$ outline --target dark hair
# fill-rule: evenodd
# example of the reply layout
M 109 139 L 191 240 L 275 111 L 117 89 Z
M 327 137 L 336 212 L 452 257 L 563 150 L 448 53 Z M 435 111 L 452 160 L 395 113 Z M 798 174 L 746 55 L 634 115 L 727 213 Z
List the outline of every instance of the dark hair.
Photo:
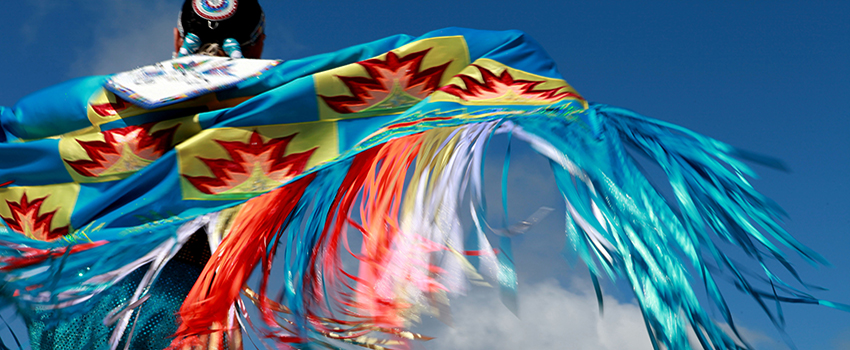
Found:
M 223 41 L 228 38 L 232 38 L 243 44 L 252 44 L 252 35 L 263 20 L 263 11 L 257 0 L 239 0 L 237 8 L 233 16 L 227 19 L 219 21 L 209 21 L 199 16 L 193 9 L 192 0 L 186 0 L 183 5 L 180 17 L 180 23 L 182 27 L 182 31 L 181 36 L 191 32 L 200 38 L 202 44 L 207 44 L 216 43 L 223 46 Z

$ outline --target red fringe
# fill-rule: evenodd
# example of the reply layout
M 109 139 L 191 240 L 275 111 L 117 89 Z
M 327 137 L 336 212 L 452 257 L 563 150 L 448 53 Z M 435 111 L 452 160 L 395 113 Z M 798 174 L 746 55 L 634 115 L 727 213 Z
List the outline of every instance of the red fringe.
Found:
M 320 309 L 327 315 L 332 314 L 327 305 L 343 306 L 334 311 L 360 319 L 350 324 L 361 326 L 365 322 L 384 329 L 404 326 L 399 313 L 411 306 L 398 301 L 379 298 L 373 288 L 374 283 L 382 276 L 390 257 L 392 243 L 399 230 L 397 220 L 403 197 L 405 175 L 419 153 L 421 133 L 398 138 L 364 151 L 355 156 L 330 208 L 322 234 L 312 252 L 308 269 L 302 275 L 305 282 L 305 308 L 309 320 L 325 319 L 323 315 L 317 315 Z M 308 185 L 315 179 L 315 175 L 309 175 L 297 181 L 247 202 L 234 220 L 234 225 L 208 263 L 180 310 L 181 323 L 170 348 L 189 348 L 205 341 L 201 336 L 224 330 L 229 309 L 238 298 L 252 271 L 262 259 L 263 275 L 258 297 L 254 300 L 268 326 L 282 329 L 274 317 L 279 310 L 264 296 L 276 245 L 276 234 L 284 227 Z M 363 236 L 362 254 L 354 256 L 362 263 L 357 277 L 343 270 L 340 254 L 340 243 L 345 237 L 352 207 L 359 197 L 362 203 L 360 209 L 362 226 L 358 230 Z M 264 335 L 287 343 L 301 343 L 309 341 L 301 333 L 287 336 L 269 333 Z M 320 322 L 310 322 L 320 333 L 324 327 Z M 356 282 L 357 287 L 352 287 L 348 281 Z
M 233 226 L 209 261 L 188 295 L 179 313 L 180 324 L 170 349 L 182 348 L 204 341 L 194 336 L 205 335 L 225 330 L 229 309 L 239 297 L 240 292 L 256 265 L 262 257 L 264 269 L 263 284 L 267 283 L 268 273 L 272 257 L 267 255 L 267 250 L 279 228 L 283 227 L 288 217 L 315 176 L 311 174 L 285 186 L 248 201 L 236 216 Z

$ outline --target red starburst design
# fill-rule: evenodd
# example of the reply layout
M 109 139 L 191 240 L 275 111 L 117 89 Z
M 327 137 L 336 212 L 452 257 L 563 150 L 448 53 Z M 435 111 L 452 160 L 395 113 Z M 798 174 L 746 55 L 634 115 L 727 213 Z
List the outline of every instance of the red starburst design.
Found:
M 91 105 L 92 108 L 95 112 L 97 114 L 104 117 L 113 116 L 119 112 L 124 110 L 130 107 L 130 104 L 124 100 L 116 96 L 116 102 L 114 103 L 108 102 L 103 104 Z
M 353 96 L 340 95 L 336 96 L 320 96 L 333 110 L 339 113 L 351 113 L 358 112 L 391 98 L 394 90 L 398 89 L 419 100 L 423 99 L 438 89 L 442 76 L 452 61 L 420 71 L 422 61 L 431 48 L 400 57 L 393 52 L 388 52 L 384 61 L 376 58 L 357 63 L 366 69 L 370 77 L 355 77 L 337 76 L 348 88 Z
M 61 237 L 69 233 L 69 229 L 68 225 L 51 230 L 50 227 L 58 209 L 44 213 L 40 213 L 42 205 L 49 196 L 38 198 L 31 201 L 30 202 L 25 192 L 18 202 L 6 200 L 7 205 L 11 212 L 11 217 L 1 217 L 13 231 L 41 240 L 50 241 Z
M 248 142 L 214 140 L 227 151 L 231 159 L 211 159 L 197 156 L 213 173 L 213 177 L 183 175 L 187 180 L 200 191 L 207 194 L 219 194 L 251 179 L 257 169 L 261 171 L 264 176 L 279 183 L 283 183 L 303 172 L 311 155 L 318 147 L 299 153 L 286 154 L 286 148 L 297 133 L 279 138 L 272 138 L 265 142 L 257 131 L 253 131 Z M 260 184 L 258 191 L 269 190 Z
M 551 89 L 537 90 L 537 86 L 547 81 L 540 81 L 522 80 L 514 79 L 507 69 L 498 76 L 491 71 L 478 65 L 472 65 L 478 69 L 482 76 L 483 81 L 481 82 L 468 75 L 457 75 L 464 82 L 466 89 L 454 84 L 442 87 L 439 90 L 458 97 L 466 101 L 485 100 L 489 100 L 501 97 L 511 93 L 516 97 L 527 100 L 540 101 L 555 102 L 565 98 L 573 98 L 584 99 L 575 92 L 567 91 L 558 92 L 565 87 L 560 87 Z
M 180 124 L 150 133 L 150 129 L 157 123 L 149 123 L 141 125 L 124 127 L 103 132 L 104 141 L 87 141 L 77 140 L 78 144 L 83 147 L 90 159 L 73 161 L 65 160 L 75 171 L 84 176 L 95 177 L 100 175 L 120 162 L 127 162 L 124 171 L 138 170 L 143 164 L 130 164 L 131 160 L 124 159 L 125 150 L 149 163 L 159 158 L 170 148 L 176 131 Z

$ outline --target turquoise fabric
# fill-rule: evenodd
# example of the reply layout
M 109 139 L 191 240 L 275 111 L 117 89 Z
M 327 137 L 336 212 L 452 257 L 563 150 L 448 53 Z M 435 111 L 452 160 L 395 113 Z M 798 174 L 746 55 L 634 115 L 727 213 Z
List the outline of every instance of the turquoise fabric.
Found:
M 282 242 L 281 253 L 289 270 L 284 293 L 300 336 L 315 337 L 307 320 L 303 272 L 317 248 L 328 216 L 356 155 L 399 137 L 445 128 L 473 128 L 483 124 L 509 126 L 526 134 L 540 152 L 549 152 L 557 185 L 568 207 L 565 236 L 594 276 L 625 280 L 632 287 L 646 321 L 648 333 L 656 348 L 686 349 L 690 328 L 705 347 L 736 348 L 736 343 L 719 322 L 727 323 L 736 332 L 731 314 L 717 288 L 711 266 L 719 266 L 779 324 L 768 306 L 777 300 L 848 308 L 818 299 L 787 284 L 767 267 L 766 260 L 776 260 L 798 278 L 781 249 L 791 250 L 818 264 L 824 259 L 795 240 L 779 226 L 782 209 L 754 190 L 744 175 L 755 175 L 740 159 L 748 156 L 735 148 L 693 132 L 622 109 L 588 102 L 573 92 L 549 99 L 535 87 L 563 78 L 541 45 L 520 31 L 496 32 L 447 27 L 418 37 L 399 35 L 325 54 L 284 62 L 256 79 L 247 80 L 233 88 L 215 93 L 216 100 L 248 98 L 234 107 L 217 109 L 177 104 L 172 109 L 151 111 L 99 125 L 103 132 L 195 115 L 201 132 L 189 136 L 190 143 L 217 129 L 240 127 L 248 129 L 275 125 L 321 121 L 321 110 L 333 108 L 317 92 L 317 74 L 370 59 L 418 40 L 440 37 L 462 36 L 470 65 L 483 58 L 502 66 L 492 82 L 477 82 L 479 91 L 492 92 L 498 87 L 527 88 L 473 101 L 461 97 L 439 101 L 435 96 L 448 90 L 448 84 L 409 105 L 389 104 L 374 115 L 335 115 L 332 119 L 340 154 L 286 179 L 283 187 L 310 176 L 303 198 L 293 198 L 295 211 L 267 249 L 267 256 Z M 143 273 L 140 269 L 126 278 L 89 283 L 92 276 L 103 276 L 129 265 L 173 241 L 182 226 L 201 216 L 238 205 L 246 199 L 203 200 L 184 197 L 178 152 L 170 148 L 128 178 L 81 183 L 70 217 L 71 233 L 49 243 L 9 231 L 0 232 L 0 281 L 0 294 L 14 301 L 28 319 L 34 349 L 103 348 L 111 330 L 100 323 L 111 309 L 125 302 Z M 76 79 L 32 94 L 12 108 L 0 107 L 0 125 L 5 136 L 0 145 L 0 194 L 20 187 L 76 184 L 69 172 L 70 162 L 61 158 L 58 136 L 92 127 L 85 110 L 91 96 L 101 89 L 106 76 Z M 131 349 L 163 348 L 174 329 L 173 316 L 200 271 L 173 260 L 166 266 L 148 294 L 152 298 L 142 305 Z M 664 170 L 675 193 L 674 204 L 668 203 L 647 180 L 626 148 L 642 153 Z M 514 272 L 510 237 L 499 242 L 499 283 L 507 304 L 515 303 L 517 278 Z M 749 278 L 719 247 L 736 246 L 764 268 L 764 276 Z M 59 296 L 92 296 L 91 301 L 47 313 L 43 306 L 55 304 Z M 723 319 L 713 320 L 693 291 L 704 286 Z M 541 80 L 529 81 L 503 75 L 510 70 Z M 480 66 L 465 66 L 474 72 L 463 77 L 471 86 Z M 478 203 L 479 222 L 487 220 L 485 203 Z M 525 100 L 507 93 L 539 95 Z M 20 294 L 44 295 L 48 298 L 20 298 Z M 218 180 L 231 176 L 223 171 Z M 691 277 L 687 265 L 698 274 Z

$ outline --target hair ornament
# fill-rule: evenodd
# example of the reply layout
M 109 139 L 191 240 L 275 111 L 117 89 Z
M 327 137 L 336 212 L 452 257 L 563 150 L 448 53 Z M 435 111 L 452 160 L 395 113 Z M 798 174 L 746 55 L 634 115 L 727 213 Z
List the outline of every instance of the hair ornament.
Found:
M 192 0 L 193 10 L 201 17 L 209 21 L 221 21 L 232 17 L 236 11 L 238 3 L 238 0 Z
M 223 51 L 230 57 L 235 59 L 244 57 L 242 53 L 241 47 L 237 40 L 232 38 L 228 38 L 224 40 Z
M 199 37 L 193 33 L 189 33 L 184 36 L 183 40 L 183 44 L 179 50 L 178 57 L 182 57 L 187 56 L 193 54 L 197 52 L 201 45 L 201 41 Z

